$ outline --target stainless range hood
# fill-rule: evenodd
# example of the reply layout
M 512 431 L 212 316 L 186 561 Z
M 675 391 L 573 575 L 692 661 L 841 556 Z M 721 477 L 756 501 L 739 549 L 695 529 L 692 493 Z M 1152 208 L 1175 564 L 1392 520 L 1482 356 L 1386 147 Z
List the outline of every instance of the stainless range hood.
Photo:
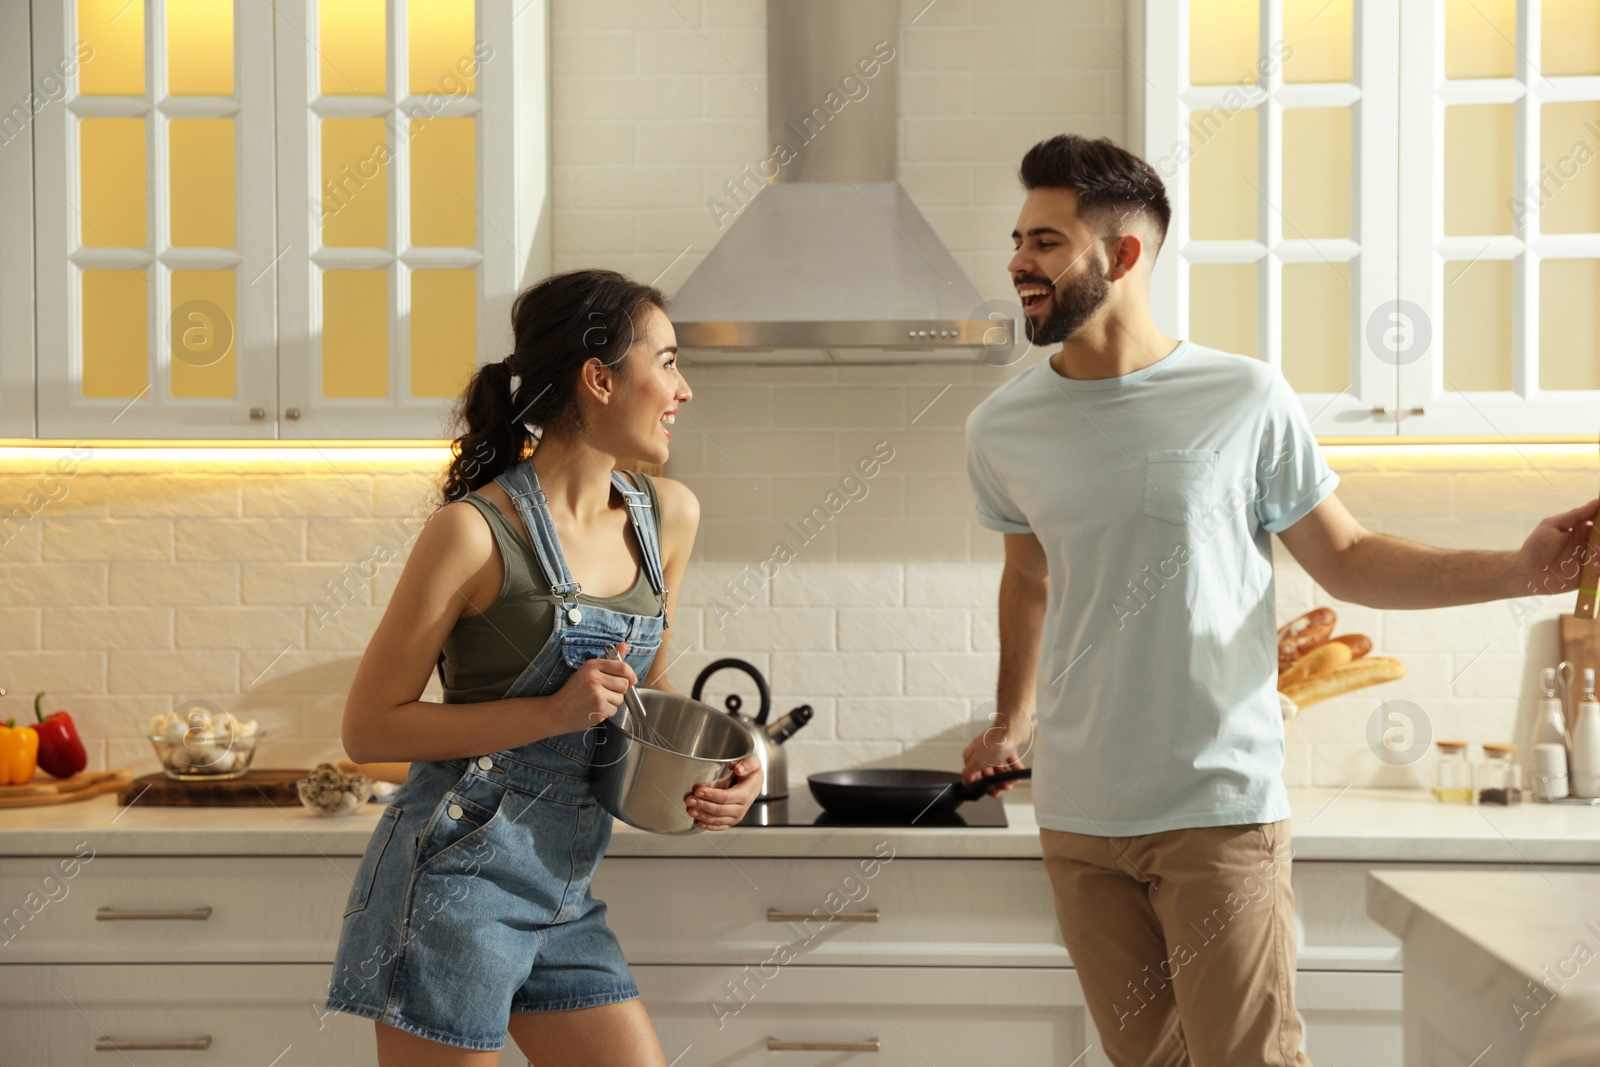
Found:
M 899 0 L 767 0 L 769 158 L 744 167 L 707 206 L 727 231 L 672 299 L 672 315 L 680 345 L 693 359 L 851 362 L 963 359 L 1009 346 L 1016 327 L 1009 314 L 994 313 L 895 178 L 897 151 Z

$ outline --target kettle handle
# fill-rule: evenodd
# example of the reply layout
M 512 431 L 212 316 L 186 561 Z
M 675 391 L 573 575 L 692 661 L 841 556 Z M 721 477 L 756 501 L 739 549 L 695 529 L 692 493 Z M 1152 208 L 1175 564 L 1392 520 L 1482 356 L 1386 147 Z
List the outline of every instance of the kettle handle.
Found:
M 709 664 L 701 670 L 694 683 L 691 692 L 692 700 L 700 700 L 704 686 L 709 677 L 718 671 L 727 668 L 737 669 L 749 676 L 757 686 L 760 699 L 760 709 L 754 720 L 757 725 L 765 725 L 771 708 L 771 695 L 766 679 L 754 665 L 737 658 L 723 658 Z M 737 714 L 738 705 L 730 699 L 729 714 Z

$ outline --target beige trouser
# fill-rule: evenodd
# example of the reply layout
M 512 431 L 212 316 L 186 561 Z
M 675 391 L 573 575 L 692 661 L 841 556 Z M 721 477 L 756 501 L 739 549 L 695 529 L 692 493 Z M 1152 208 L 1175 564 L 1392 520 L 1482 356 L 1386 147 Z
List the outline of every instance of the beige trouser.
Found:
M 1288 820 L 1275 823 L 1177 830 L 1134 837 L 1109 838 L 1041 829 L 1045 865 L 1053 882 L 1059 924 L 1107 1057 L 1118 1067 L 1310 1067 L 1300 1049 L 1302 1030 L 1294 999 L 1295 952 Z

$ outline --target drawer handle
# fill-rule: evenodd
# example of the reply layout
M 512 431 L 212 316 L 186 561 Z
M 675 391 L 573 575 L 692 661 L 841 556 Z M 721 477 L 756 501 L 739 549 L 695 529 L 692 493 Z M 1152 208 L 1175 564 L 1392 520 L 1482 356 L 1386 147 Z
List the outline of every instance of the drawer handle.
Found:
M 100 1037 L 95 1042 L 95 1051 L 147 1051 L 168 1050 L 201 1051 L 209 1049 L 212 1039 L 208 1034 L 197 1038 L 179 1039 L 119 1039 Z
M 162 921 L 179 920 L 204 921 L 209 919 L 213 910 L 211 905 L 188 909 L 154 910 L 120 909 L 101 907 L 96 912 L 96 921 Z
M 877 910 L 855 913 L 840 912 L 824 918 L 818 916 L 811 912 L 787 912 L 768 909 L 766 920 L 770 923 L 803 922 L 813 920 L 828 922 L 867 923 L 878 923 L 881 914 Z
M 769 1051 L 826 1051 L 849 1052 L 870 1052 L 875 1053 L 880 1051 L 880 1041 L 876 1038 L 856 1042 L 796 1041 L 789 1041 L 768 1037 L 766 1046 Z

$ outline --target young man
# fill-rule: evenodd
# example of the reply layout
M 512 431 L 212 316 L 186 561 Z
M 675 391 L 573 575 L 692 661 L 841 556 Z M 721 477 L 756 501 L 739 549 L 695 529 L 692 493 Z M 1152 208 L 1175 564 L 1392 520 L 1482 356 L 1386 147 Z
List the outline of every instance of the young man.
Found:
M 1033 344 L 1061 349 L 994 392 L 968 420 L 969 468 L 982 524 L 1005 534 L 1005 563 L 999 591 L 1000 661 L 996 725 L 966 749 L 964 775 L 968 782 L 1034 760 L 1033 794 L 1061 929 L 1108 1058 L 1127 1067 L 1306 1065 L 1295 1004 L 1289 806 L 1281 775 L 1285 743 L 1278 700 L 1270 534 L 1276 533 L 1318 584 L 1337 599 L 1378 608 L 1429 608 L 1526 595 L 1531 580 L 1552 591 L 1577 587 L 1558 564 L 1581 552 L 1598 500 L 1543 521 L 1516 552 L 1447 551 L 1365 531 L 1332 493 L 1336 485 L 1296 397 L 1278 372 L 1256 360 L 1168 338 L 1148 310 L 1151 267 L 1167 230 L 1171 210 L 1160 179 L 1146 163 L 1110 142 L 1061 135 L 1032 147 L 1020 165 L 1027 196 L 1015 230 L 1011 271 Z

